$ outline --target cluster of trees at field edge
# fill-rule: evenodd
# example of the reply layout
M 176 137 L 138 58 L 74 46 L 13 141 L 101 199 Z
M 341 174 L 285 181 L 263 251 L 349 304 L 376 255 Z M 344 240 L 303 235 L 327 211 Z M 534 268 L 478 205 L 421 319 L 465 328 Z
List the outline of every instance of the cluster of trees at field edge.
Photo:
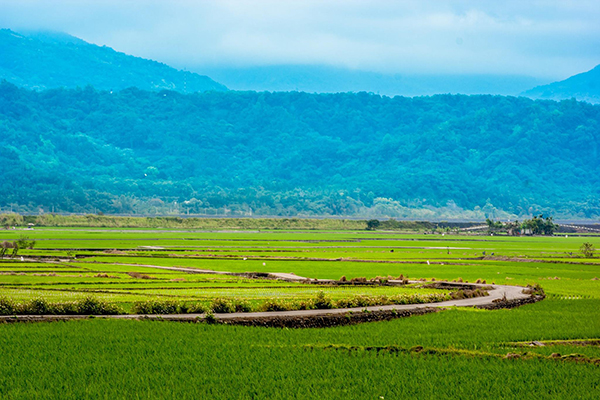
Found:
M 533 218 L 524 220 L 521 224 L 519 221 L 509 221 L 504 223 L 500 221 L 495 221 L 488 218 L 486 219 L 486 223 L 488 226 L 488 233 L 497 233 L 502 232 L 511 235 L 517 235 L 521 234 L 532 235 L 552 235 L 560 227 L 553 222 L 553 217 L 545 217 L 541 214 L 539 215 L 534 215 Z

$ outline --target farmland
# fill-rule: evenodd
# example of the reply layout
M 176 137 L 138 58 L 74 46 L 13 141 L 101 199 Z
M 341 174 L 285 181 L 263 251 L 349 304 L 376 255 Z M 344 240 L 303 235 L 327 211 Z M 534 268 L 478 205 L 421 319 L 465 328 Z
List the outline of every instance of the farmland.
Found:
M 440 290 L 405 286 L 321 286 L 224 274 L 220 272 L 294 273 L 299 276 L 321 279 L 395 277 L 402 275 L 411 279 L 485 281 L 508 285 L 540 284 L 548 295 L 544 301 L 508 310 L 454 308 L 430 314 L 381 322 L 316 329 L 283 329 L 149 321 L 89 319 L 54 323 L 0 325 L 0 398 L 200 398 L 397 398 L 406 397 L 431 398 L 597 398 L 600 393 L 600 347 L 600 259 L 582 257 L 578 249 L 585 240 L 600 248 L 600 238 L 592 236 L 517 237 L 356 231 L 244 231 L 210 232 L 197 230 L 74 228 L 63 227 L 0 231 L 0 240 L 15 240 L 24 234 L 37 242 L 34 249 L 21 250 L 16 258 L 0 261 L 0 294 L 18 303 L 41 298 L 53 303 L 91 297 L 118 305 L 127 313 L 136 302 L 160 299 L 208 304 L 216 298 L 237 299 L 254 305 L 271 298 L 307 300 L 322 292 L 334 301 L 355 296 L 430 295 Z M 208 271 L 215 273 L 191 273 L 186 269 Z M 532 340 L 546 345 L 529 347 Z

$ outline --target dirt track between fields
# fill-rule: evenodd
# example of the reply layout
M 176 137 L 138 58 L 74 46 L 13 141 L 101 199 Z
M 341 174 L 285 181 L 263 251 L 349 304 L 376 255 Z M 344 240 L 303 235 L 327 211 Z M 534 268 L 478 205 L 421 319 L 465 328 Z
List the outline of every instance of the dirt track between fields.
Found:
M 212 315 L 211 321 L 216 323 L 250 325 L 257 326 L 308 327 L 331 326 L 352 323 L 391 319 L 416 314 L 422 314 L 450 307 L 472 307 L 492 309 L 503 308 L 510 308 L 541 300 L 541 296 L 533 297 L 529 294 L 523 293 L 524 287 L 515 286 L 443 282 L 445 286 L 450 287 L 463 288 L 467 285 L 473 289 L 480 288 L 487 288 L 488 296 L 421 304 L 392 305 L 349 308 L 237 313 L 221 313 Z M 93 316 L 97 318 L 165 320 L 170 321 L 197 322 L 206 320 L 207 314 L 170 314 L 166 315 L 150 314 L 132 314 L 128 315 L 109 315 Z M 24 322 L 73 320 L 89 318 L 85 315 L 20 315 L 18 316 L 0 316 L 0 322 Z M 179 267 L 170 267 L 150 265 L 135 265 L 142 267 L 189 272 L 193 273 L 241 275 L 243 274 Z M 308 278 L 301 277 L 290 273 L 262 273 L 262 277 L 270 279 L 277 279 L 296 282 L 308 281 Z M 325 284 L 335 282 L 330 280 L 320 280 L 316 282 Z M 401 281 L 389 280 L 389 284 L 401 284 Z

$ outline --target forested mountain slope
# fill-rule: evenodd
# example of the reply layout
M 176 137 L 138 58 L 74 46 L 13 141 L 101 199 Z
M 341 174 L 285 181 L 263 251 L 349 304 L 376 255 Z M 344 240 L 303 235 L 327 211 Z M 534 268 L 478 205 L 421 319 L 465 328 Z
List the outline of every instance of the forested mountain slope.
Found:
M 319 214 L 342 215 L 373 214 L 405 217 L 430 215 L 410 213 L 404 207 L 423 210 L 429 207 L 445 207 L 445 212 L 460 215 L 465 210 L 477 210 L 489 216 L 502 215 L 499 210 L 519 215 L 544 212 L 559 216 L 591 217 L 600 215 L 600 107 L 575 101 L 537 101 L 516 97 L 445 95 L 411 98 L 391 98 L 365 94 L 335 94 L 218 92 L 184 95 L 172 91 L 150 92 L 132 88 L 113 93 L 92 89 L 29 91 L 5 82 L 0 85 L 0 207 L 36 211 L 40 205 L 46 211 L 160 212 L 171 211 L 196 213 L 219 207 L 259 214 Z
M 545 99 L 558 100 L 574 98 L 580 101 L 585 101 L 596 104 L 600 102 L 600 64 L 591 70 L 584 73 L 578 74 L 562 81 L 556 82 L 546 85 L 536 87 L 523 93 L 523 95 L 529 97 L 537 99 Z
M 63 87 L 74 88 L 88 85 L 107 90 L 118 90 L 133 86 L 148 90 L 156 90 L 167 89 L 190 93 L 198 91 L 219 90 L 226 90 L 226 87 L 205 76 L 184 71 L 180 71 L 158 62 L 124 54 L 107 47 L 97 46 L 66 34 L 42 32 L 25 36 L 6 29 L 1 29 L 0 34 L 0 78 L 20 86 L 32 89 L 42 89 Z

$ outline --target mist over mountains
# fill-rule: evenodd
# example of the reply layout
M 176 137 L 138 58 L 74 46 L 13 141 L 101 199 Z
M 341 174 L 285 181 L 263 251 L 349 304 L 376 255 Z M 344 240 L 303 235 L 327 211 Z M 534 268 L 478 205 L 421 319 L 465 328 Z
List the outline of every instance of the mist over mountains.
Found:
M 414 75 L 388 74 L 323 66 L 299 65 L 247 67 L 196 67 L 195 70 L 210 76 L 233 90 L 277 91 L 302 91 L 311 93 L 368 92 L 389 96 L 418 96 L 440 94 L 484 94 L 517 95 L 530 88 L 548 82 L 545 80 L 529 76 L 509 75 L 481 75 L 476 74 L 452 75 Z
M 559 82 L 550 83 L 547 79 L 524 75 L 462 74 L 389 74 L 320 65 L 281 65 L 246 67 L 220 66 L 196 66 L 191 68 L 198 73 L 173 68 L 159 62 L 124 54 L 105 46 L 97 46 L 65 33 L 44 31 L 19 33 L 6 29 L 0 29 L 0 78 L 19 86 L 36 90 L 63 87 L 72 88 L 90 85 L 102 90 L 119 90 L 129 87 L 137 87 L 143 90 L 173 90 L 183 93 L 226 89 L 261 91 L 300 91 L 312 93 L 366 92 L 389 96 L 401 95 L 410 97 L 439 94 L 468 94 L 520 95 L 538 99 L 559 100 L 573 98 L 594 103 L 600 100 L 600 67 Z

